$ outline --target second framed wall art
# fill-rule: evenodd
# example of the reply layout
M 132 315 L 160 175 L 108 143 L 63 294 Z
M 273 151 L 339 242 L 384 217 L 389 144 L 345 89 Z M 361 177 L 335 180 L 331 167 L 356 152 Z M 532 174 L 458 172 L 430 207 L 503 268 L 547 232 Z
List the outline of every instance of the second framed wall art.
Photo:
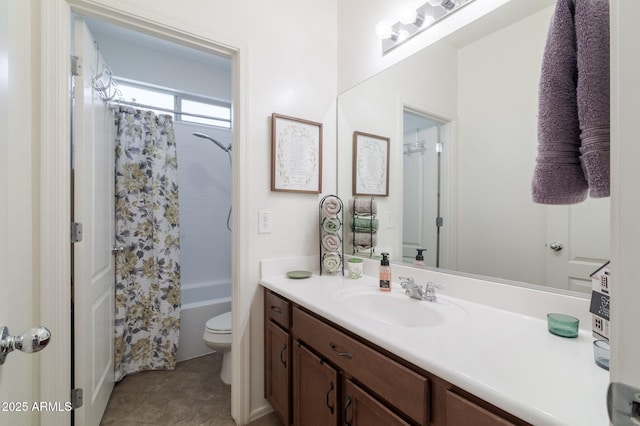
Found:
M 389 196 L 389 151 L 390 139 L 385 137 L 375 135 L 356 131 L 353 135 L 353 142 L 352 191 L 353 195 Z
M 322 179 L 322 124 L 289 116 L 272 113 L 272 156 L 271 191 L 277 191 L 311 193 L 320 193 L 322 189 L 321 185 Z

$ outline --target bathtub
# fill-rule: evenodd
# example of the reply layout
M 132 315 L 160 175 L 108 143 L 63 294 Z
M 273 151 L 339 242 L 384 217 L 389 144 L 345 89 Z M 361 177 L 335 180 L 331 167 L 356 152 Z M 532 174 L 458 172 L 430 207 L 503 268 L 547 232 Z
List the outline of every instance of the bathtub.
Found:
M 182 300 L 179 343 L 177 355 L 177 361 L 187 360 L 213 352 L 203 342 L 202 338 L 205 324 L 208 319 L 220 314 L 231 310 L 231 284 L 229 280 L 198 283 L 183 284 L 181 295 Z

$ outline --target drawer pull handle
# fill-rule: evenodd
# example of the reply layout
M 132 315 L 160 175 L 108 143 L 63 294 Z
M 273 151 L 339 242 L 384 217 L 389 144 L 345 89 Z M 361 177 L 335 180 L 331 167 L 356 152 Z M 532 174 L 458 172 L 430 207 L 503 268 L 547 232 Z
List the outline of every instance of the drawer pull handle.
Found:
M 330 405 L 329 396 L 331 392 L 334 388 L 334 386 L 333 382 L 330 382 L 328 390 L 326 394 L 326 404 L 329 409 L 331 414 L 333 415 L 334 413 L 334 405 Z
M 352 355 L 350 353 L 346 352 L 341 352 L 336 349 L 336 345 L 335 345 L 331 342 L 330 341 L 329 345 L 332 350 L 337 354 L 348 359 L 352 359 Z
M 282 313 L 282 309 L 280 307 L 274 306 L 270 306 L 270 309 L 275 312 L 278 313 Z
M 347 397 L 344 408 L 344 413 L 343 411 L 344 417 L 344 422 L 347 426 L 351 426 L 352 422 L 348 419 L 347 414 L 348 416 L 348 407 L 351 405 L 352 401 L 351 396 L 347 396 Z
M 280 360 L 284 367 L 286 368 L 287 364 L 286 365 L 286 360 L 283 359 L 283 356 L 285 349 L 286 351 L 287 345 L 288 344 L 284 343 L 280 353 Z

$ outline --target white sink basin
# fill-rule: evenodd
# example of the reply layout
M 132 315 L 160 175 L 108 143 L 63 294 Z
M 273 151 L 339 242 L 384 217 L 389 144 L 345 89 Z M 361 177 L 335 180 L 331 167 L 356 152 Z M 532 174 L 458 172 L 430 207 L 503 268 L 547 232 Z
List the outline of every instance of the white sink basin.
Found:
M 369 289 L 350 292 L 346 292 L 338 297 L 344 309 L 370 320 L 394 326 L 419 328 L 424 327 L 433 327 L 454 320 L 466 318 L 467 314 L 464 310 L 455 304 L 444 301 L 440 298 L 437 302 L 431 302 L 414 299 L 399 292 L 383 292 L 376 289 Z

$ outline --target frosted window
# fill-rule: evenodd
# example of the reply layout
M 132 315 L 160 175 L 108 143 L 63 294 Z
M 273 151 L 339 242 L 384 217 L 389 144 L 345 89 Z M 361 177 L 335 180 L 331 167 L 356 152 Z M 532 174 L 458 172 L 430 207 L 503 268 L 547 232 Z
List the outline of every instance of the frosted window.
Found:
M 157 91 L 120 83 L 117 88 L 120 90 L 122 99 L 127 102 L 132 102 L 147 106 L 152 106 L 159 109 L 147 108 L 158 114 L 165 114 L 174 117 L 173 113 L 168 111 L 173 111 L 175 107 L 174 105 L 175 99 L 174 95 Z
M 227 128 L 231 128 L 231 111 L 230 107 L 184 99 L 181 99 L 181 111 L 184 113 L 191 113 L 206 116 L 212 118 L 206 118 L 187 115 L 182 115 L 182 120 L 192 122 L 205 124 Z

